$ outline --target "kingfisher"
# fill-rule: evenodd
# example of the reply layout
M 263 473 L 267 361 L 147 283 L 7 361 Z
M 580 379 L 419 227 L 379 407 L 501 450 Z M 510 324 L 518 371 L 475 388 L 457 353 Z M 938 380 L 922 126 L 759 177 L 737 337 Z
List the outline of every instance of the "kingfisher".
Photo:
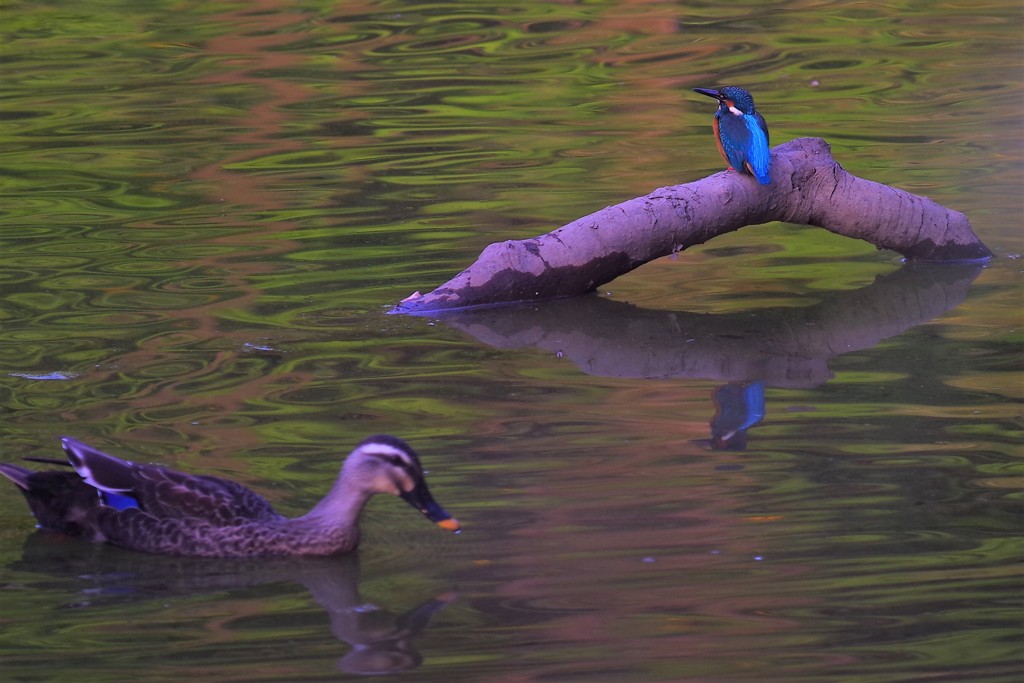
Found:
M 761 185 L 770 184 L 770 160 L 768 127 L 763 117 L 755 110 L 754 99 L 747 90 L 733 86 L 726 86 L 718 89 L 692 88 L 696 92 L 717 99 L 720 104 L 715 114 L 713 125 L 716 144 L 720 153 L 731 170 L 736 169 L 754 176 Z

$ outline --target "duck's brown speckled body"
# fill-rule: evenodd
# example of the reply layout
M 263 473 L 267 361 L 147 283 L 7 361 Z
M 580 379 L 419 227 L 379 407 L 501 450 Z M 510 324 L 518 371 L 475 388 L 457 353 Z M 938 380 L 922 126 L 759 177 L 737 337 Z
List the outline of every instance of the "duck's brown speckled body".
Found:
M 72 471 L 34 471 L 14 464 L 0 464 L 0 472 L 20 488 L 40 527 L 130 549 L 161 554 L 210 557 L 323 556 L 350 552 L 359 544 L 358 518 L 365 504 L 376 493 L 399 495 L 440 527 L 457 532 L 459 524 L 435 502 L 425 482 L 417 454 L 401 439 L 383 434 L 364 439 L 348 456 L 332 489 L 308 514 L 291 519 L 278 514 L 264 498 L 236 482 L 211 476 L 187 474 L 159 466 L 133 463 L 107 454 L 72 438 L 61 439 L 68 461 L 41 459 L 34 460 L 72 466 Z

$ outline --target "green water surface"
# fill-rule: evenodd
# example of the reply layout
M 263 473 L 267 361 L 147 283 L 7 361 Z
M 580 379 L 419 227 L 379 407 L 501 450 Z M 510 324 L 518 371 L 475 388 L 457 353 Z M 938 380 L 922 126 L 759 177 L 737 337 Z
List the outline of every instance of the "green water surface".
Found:
M 465 525 L 458 537 L 435 530 L 397 500 L 374 499 L 363 518 L 364 542 L 357 557 L 315 562 L 219 562 L 156 558 L 39 533 L 14 487 L 0 486 L 0 678 L 6 681 L 341 681 L 384 672 L 416 681 L 838 681 L 1016 681 L 1024 662 L 1022 599 L 1021 310 L 1024 12 L 1018 2 L 319 2 L 0 2 L 0 460 L 59 455 L 57 435 L 71 435 L 122 456 L 235 479 L 256 488 L 287 514 L 303 513 L 327 490 L 348 450 L 368 433 L 397 433 L 420 450 L 436 498 Z M 385 314 L 402 297 L 437 286 L 467 266 L 488 243 L 538 235 L 602 207 L 721 170 L 710 127 L 714 104 L 689 89 L 728 84 L 750 88 L 777 144 L 802 136 L 823 136 L 848 172 L 930 197 L 965 214 L 996 257 L 988 264 L 922 267 L 819 229 L 780 224 L 752 227 L 643 267 L 586 298 L 436 320 Z M 762 391 L 764 418 L 723 439 L 723 412 Z

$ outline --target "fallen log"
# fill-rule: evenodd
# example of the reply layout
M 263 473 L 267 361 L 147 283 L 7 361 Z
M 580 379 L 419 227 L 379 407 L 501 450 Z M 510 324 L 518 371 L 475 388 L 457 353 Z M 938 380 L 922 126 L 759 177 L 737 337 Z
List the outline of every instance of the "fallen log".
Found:
M 820 138 L 799 138 L 772 149 L 771 185 L 761 186 L 749 176 L 726 170 L 694 182 L 661 188 L 647 195 L 605 208 L 538 237 L 490 244 L 471 266 L 426 295 L 413 294 L 392 309 L 392 313 L 420 314 L 424 312 L 566 297 L 587 293 L 651 260 L 678 252 L 742 227 L 774 221 L 813 225 L 899 253 L 911 260 L 964 262 L 988 259 L 992 253 L 975 235 L 966 216 L 927 198 L 848 174 L 831 156 L 829 145 Z

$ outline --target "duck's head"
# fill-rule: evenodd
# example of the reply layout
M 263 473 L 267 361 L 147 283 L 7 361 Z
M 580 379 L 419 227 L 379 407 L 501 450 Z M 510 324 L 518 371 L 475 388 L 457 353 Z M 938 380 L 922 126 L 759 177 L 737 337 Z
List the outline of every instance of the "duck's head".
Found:
M 372 493 L 386 493 L 400 497 L 441 528 L 454 532 L 459 532 L 460 523 L 444 510 L 433 498 L 426 483 L 423 470 L 416 452 L 404 440 L 388 435 L 376 435 L 364 439 L 349 456 L 345 464 L 345 470 L 351 471 L 361 487 Z
M 692 88 L 696 92 L 717 99 L 721 109 L 738 116 L 755 112 L 754 100 L 751 94 L 745 89 L 734 86 L 726 86 L 718 89 Z

